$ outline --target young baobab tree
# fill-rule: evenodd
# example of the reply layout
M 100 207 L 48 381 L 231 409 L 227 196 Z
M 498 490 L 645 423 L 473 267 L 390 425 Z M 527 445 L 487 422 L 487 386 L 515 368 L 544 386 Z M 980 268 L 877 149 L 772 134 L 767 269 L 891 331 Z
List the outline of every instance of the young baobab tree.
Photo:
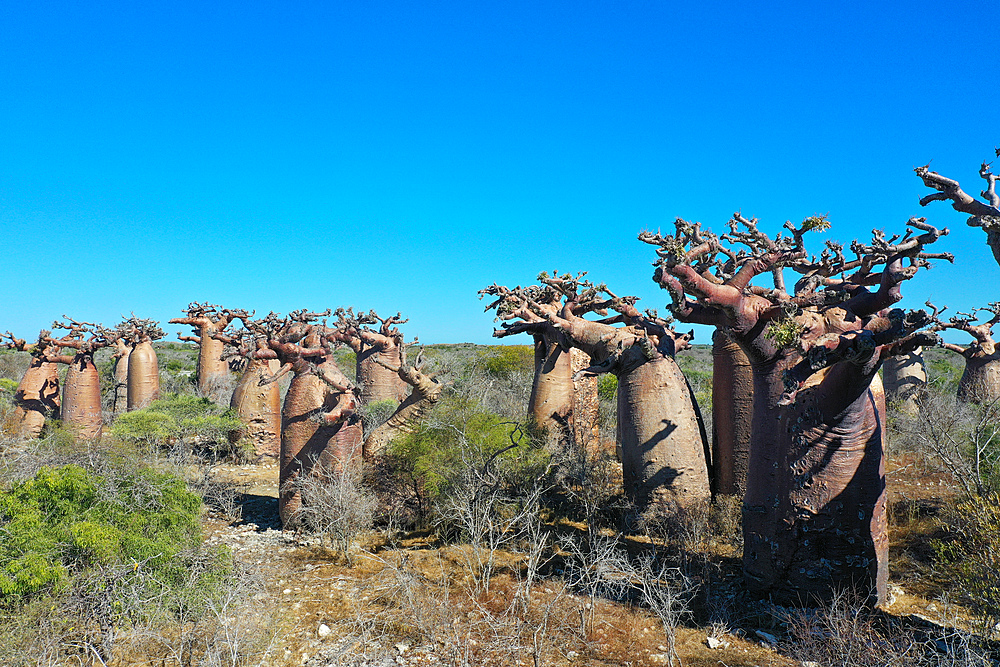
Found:
M 1000 265 L 1000 196 L 996 191 L 996 182 L 997 176 L 992 173 L 990 163 L 983 162 L 980 167 L 979 174 L 986 184 L 986 189 L 980 192 L 983 202 L 962 191 L 959 182 L 930 170 L 928 165 L 917 167 L 915 171 L 925 185 L 937 191 L 921 198 L 919 203 L 923 207 L 933 201 L 951 201 L 953 209 L 970 215 L 967 221 L 968 226 L 981 227 L 987 234 L 986 243 L 991 249 L 996 261 Z M 1000 156 L 1000 149 L 995 149 L 996 156 Z
M 383 400 L 403 401 L 408 394 L 409 386 L 392 368 L 399 368 L 406 365 L 406 348 L 417 343 L 416 339 L 408 344 L 404 343 L 404 338 L 397 325 L 406 323 L 399 313 L 387 318 L 380 318 L 375 311 L 354 313 L 351 308 L 335 310 L 337 321 L 331 334 L 334 340 L 348 346 L 356 354 L 356 380 L 361 390 L 361 401 L 362 405 Z M 378 325 L 373 330 L 372 325 Z
M 547 314 L 558 313 L 564 306 L 562 293 L 546 285 L 509 288 L 495 284 L 479 291 L 479 297 L 495 297 L 484 310 L 496 310 L 496 320 L 504 322 L 501 328 L 494 330 L 493 337 L 501 338 L 522 333 L 529 333 L 534 341 L 534 374 L 528 409 L 529 418 L 533 423 L 564 444 L 572 440 L 581 445 L 586 445 L 595 432 L 597 412 L 596 379 L 582 377 L 574 387 L 573 377 L 575 372 L 571 350 L 573 346 L 563 333 L 549 321 Z M 603 316 L 608 312 L 596 302 L 592 304 L 573 304 L 579 317 L 594 309 Z M 590 364 L 578 361 L 577 366 Z
M 43 429 L 46 417 L 59 418 L 60 402 L 59 370 L 56 363 L 48 360 L 50 356 L 58 353 L 58 349 L 50 341 L 50 330 L 41 330 L 36 344 L 31 345 L 7 332 L 4 337 L 10 340 L 3 344 L 7 348 L 31 352 L 31 361 L 15 392 L 14 401 L 15 408 L 12 420 L 14 433 L 24 438 L 37 438 Z
M 911 352 L 886 359 L 883 363 L 883 382 L 887 399 L 895 405 L 898 410 L 911 414 L 916 414 L 919 409 L 918 398 L 922 389 L 927 384 L 927 376 L 922 354 L 922 348 L 918 347 Z
M 193 336 L 178 335 L 179 340 L 196 343 L 199 350 L 197 379 L 199 390 L 202 395 L 210 397 L 218 403 L 220 400 L 220 392 L 227 387 L 227 380 L 229 376 L 229 365 L 222 357 L 224 343 L 213 335 L 223 332 L 236 317 L 252 317 L 252 313 L 241 310 L 225 309 L 217 305 L 193 302 L 186 308 L 187 317 L 169 319 L 170 324 L 191 325 L 197 334 Z
M 444 386 L 431 376 L 423 372 L 424 359 L 422 349 L 412 367 L 404 363 L 398 366 L 392 366 L 381 360 L 376 361 L 395 374 L 412 390 L 387 420 L 364 434 L 364 454 L 366 459 L 382 456 L 393 439 L 400 435 L 410 432 L 427 414 L 440 397 Z
M 528 319 L 541 318 L 556 332 L 563 344 L 579 348 L 590 356 L 592 364 L 577 375 L 595 377 L 602 373 L 613 373 L 618 378 L 618 430 L 621 443 L 623 475 L 626 494 L 641 507 L 657 499 L 686 506 L 710 499 L 705 434 L 690 388 L 674 360 L 675 351 L 686 348 L 693 334 L 677 334 L 653 313 L 642 314 L 634 307 L 636 297 L 618 297 L 602 285 L 594 285 L 578 276 L 550 277 L 544 273 L 538 277 L 543 287 L 520 289 L 515 293 L 497 290 L 505 302 L 494 306 L 502 318 L 517 318 L 523 321 L 512 324 L 503 323 L 498 336 L 503 336 L 504 329 L 521 330 Z M 618 314 L 599 321 L 584 319 L 584 313 L 607 314 L 610 309 Z
M 129 343 L 131 348 L 128 358 L 127 395 L 127 411 L 144 408 L 159 397 L 159 374 L 157 357 L 151 342 L 166 335 L 155 320 L 136 318 L 134 315 L 117 326 L 118 335 Z
M 919 330 L 933 323 L 927 313 L 887 310 L 901 299 L 900 285 L 935 258 L 952 259 L 950 255 L 925 253 L 923 248 L 948 232 L 928 225 L 924 219 L 910 218 L 906 236 L 886 238 L 876 231 L 871 245 L 852 244 L 856 259 L 847 260 L 840 245 L 829 243 L 819 258 L 807 255 L 802 238 L 807 230 L 828 227 L 824 217 L 807 218 L 800 228 L 786 222 L 790 235 L 771 239 L 757 229 L 757 222 L 735 214 L 733 232 L 721 237 L 678 219 L 672 237 L 642 232 L 639 239 L 656 246 L 659 258 L 654 279 L 672 295 L 671 309 L 676 319 L 721 327 L 740 345 L 750 360 L 754 384 L 754 410 L 744 510 L 744 573 L 751 590 L 787 604 L 830 598 L 838 588 L 852 588 L 876 603 L 884 602 L 887 577 L 887 538 L 883 427 L 884 395 L 871 389 L 882 359 L 939 341 L 937 334 Z M 790 294 L 779 280 L 773 289 L 751 284 L 755 276 L 787 267 L 803 275 Z
M 52 329 L 62 329 L 70 332 L 65 336 L 47 341 L 54 347 L 75 350 L 73 355 L 48 355 L 46 361 L 67 364 L 68 368 L 64 381 L 61 417 L 64 424 L 74 430 L 79 438 L 86 440 L 95 440 L 100 438 L 103 426 L 100 377 L 93 358 L 95 351 L 113 344 L 117 334 L 113 331 L 91 323 L 75 321 L 63 315 L 65 322 L 54 321 Z
M 253 442 L 255 455 L 276 457 L 280 455 L 281 428 L 281 401 L 278 383 L 265 381 L 276 369 L 271 368 L 271 362 L 278 359 L 277 354 L 266 344 L 272 332 L 267 335 L 256 335 L 247 330 L 242 330 L 231 335 L 216 332 L 213 337 L 229 346 L 222 354 L 236 370 L 243 370 L 231 397 L 230 406 L 247 428 L 247 437 Z M 260 321 L 258 326 L 266 329 L 269 323 L 266 319 Z
M 945 322 L 936 317 L 945 309 L 934 313 L 937 322 L 933 328 L 940 331 L 950 329 L 962 331 L 973 337 L 974 342 L 966 347 L 950 343 L 942 343 L 942 347 L 961 355 L 965 361 L 965 368 L 958 385 L 957 395 L 960 401 L 977 404 L 990 404 L 1000 399 L 1000 354 L 992 334 L 992 329 L 1000 320 L 1000 302 L 994 302 L 983 308 L 977 308 L 971 313 L 958 313 Z M 992 314 L 991 318 L 978 323 L 980 319 L 979 312 Z

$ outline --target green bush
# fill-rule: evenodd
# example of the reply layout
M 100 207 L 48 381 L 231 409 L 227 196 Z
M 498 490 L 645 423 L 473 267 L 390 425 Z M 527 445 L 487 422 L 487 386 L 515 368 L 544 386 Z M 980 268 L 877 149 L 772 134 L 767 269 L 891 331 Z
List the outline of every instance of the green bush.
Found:
M 238 440 L 244 426 L 231 410 L 223 408 L 206 398 L 199 398 L 194 396 L 174 394 L 153 402 L 147 408 L 126 413 L 118 417 L 111 429 L 111 433 L 124 442 L 162 447 L 181 442 L 188 443 L 217 456 L 243 458 L 249 450 Z
M 950 579 L 956 584 L 957 590 L 969 607 L 987 627 L 993 627 L 1000 619 L 1000 494 L 990 493 L 983 496 L 978 496 L 958 505 L 948 528 L 949 537 L 932 543 L 939 563 L 944 566 Z
M 182 550 L 196 546 L 200 541 L 200 500 L 186 489 L 181 479 L 147 469 L 119 464 L 97 473 L 75 465 L 42 468 L 33 478 L 17 484 L 0 494 L 0 591 L 5 601 L 17 603 L 40 592 L 65 585 L 71 574 L 99 565 L 135 564 L 168 574 L 177 565 L 173 558 Z
M 487 351 L 479 360 L 480 367 L 487 373 L 496 377 L 504 377 L 519 372 L 534 373 L 534 351 L 531 346 L 523 345 L 507 345 L 505 346 L 489 346 Z
M 618 382 L 618 378 L 614 374 L 608 373 L 600 375 L 598 382 L 598 395 L 600 399 L 612 401 L 616 400 Z
M 442 400 L 435 412 L 435 419 L 425 421 L 412 433 L 397 439 L 392 445 L 390 451 L 414 477 L 426 499 L 432 502 L 448 490 L 448 486 L 470 465 L 482 465 L 496 453 L 507 449 L 490 464 L 506 469 L 511 479 L 539 473 L 544 469 L 549 459 L 549 454 L 535 445 L 530 438 L 518 425 L 492 413 L 483 410 L 462 399 L 452 397 Z M 516 442 L 518 446 L 506 449 Z

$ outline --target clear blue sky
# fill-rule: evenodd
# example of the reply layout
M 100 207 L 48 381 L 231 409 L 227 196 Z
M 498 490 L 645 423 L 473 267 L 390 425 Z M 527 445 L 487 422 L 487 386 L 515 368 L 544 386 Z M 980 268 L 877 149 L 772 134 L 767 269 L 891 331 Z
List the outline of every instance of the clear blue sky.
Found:
M 29 338 L 62 314 L 112 324 L 129 312 L 166 321 L 192 300 L 277 312 L 351 305 L 410 316 L 405 332 L 426 342 L 491 342 L 492 321 L 475 294 L 488 283 L 529 284 L 540 270 L 580 271 L 661 311 L 668 298 L 650 280 L 654 252 L 634 237 L 681 216 L 720 230 L 738 208 L 773 233 L 784 221 L 829 212 L 833 237 L 848 242 L 875 227 L 898 231 L 911 214 L 953 230 L 937 249 L 956 252 L 961 268 L 938 267 L 905 287 L 909 306 L 930 298 L 955 310 L 999 299 L 996 267 L 982 233 L 944 203 L 919 208 L 925 189 L 911 169 L 926 163 L 979 192 L 978 165 L 1000 141 L 996 3 L 929 3 L 911 3 L 429 2 L 4 3 L 0 10 L 0 218 L 4 234 L 4 293 L 1 328 Z

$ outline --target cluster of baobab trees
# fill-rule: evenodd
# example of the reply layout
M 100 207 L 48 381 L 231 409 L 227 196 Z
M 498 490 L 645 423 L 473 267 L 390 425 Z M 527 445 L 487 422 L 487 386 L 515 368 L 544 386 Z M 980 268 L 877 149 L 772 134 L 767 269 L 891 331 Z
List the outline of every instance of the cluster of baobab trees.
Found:
M 806 251 L 806 233 L 830 226 L 825 217 L 813 216 L 770 237 L 759 229 L 757 220 L 735 213 L 722 235 L 678 219 L 672 234 L 641 233 L 639 239 L 657 249 L 655 280 L 670 295 L 671 320 L 635 308 L 636 297 L 621 297 L 579 275 L 540 275 L 537 285 L 509 288 L 494 284 L 479 292 L 502 323 L 495 337 L 528 332 L 535 340 L 536 370 L 530 413 L 535 422 L 569 439 L 580 419 L 574 381 L 607 372 L 618 376 L 618 436 L 627 493 L 640 505 L 659 498 L 682 506 L 699 503 L 718 493 L 743 495 L 744 571 L 750 589 L 787 603 L 829 597 L 838 589 L 852 588 L 877 604 L 885 600 L 888 548 L 884 438 L 886 398 L 877 370 L 890 361 L 892 389 L 919 382 L 920 349 L 941 344 L 967 360 L 958 398 L 976 403 L 1000 399 L 1000 358 L 991 331 L 1000 320 L 1000 303 L 942 320 L 941 311 L 928 303 L 929 311 L 896 309 L 904 282 L 936 261 L 953 261 L 953 255 L 926 249 L 949 232 L 928 224 L 926 218 L 910 218 L 905 234 L 888 237 L 876 229 L 869 244 L 854 241 L 848 249 L 830 240 L 817 256 Z M 690 338 L 673 331 L 672 321 L 714 326 L 713 443 L 707 444 L 692 394 L 672 357 Z M 957 182 L 921 167 L 915 171 L 936 192 L 920 201 L 950 200 L 956 209 L 970 214 L 969 224 L 987 230 L 989 245 L 1000 263 L 1000 202 L 988 164 L 979 170 L 987 185 L 981 202 L 963 192 Z M 941 342 L 938 331 L 963 330 L 975 339 L 968 348 Z M 569 360 L 575 349 L 585 353 L 592 363 L 571 373 Z M 796 276 L 790 290 L 785 273 Z
M 322 471 L 383 454 L 390 440 L 420 420 L 441 395 L 441 384 L 423 372 L 422 354 L 410 365 L 406 351 L 415 341 L 407 344 L 397 325 L 406 322 L 397 315 L 381 319 L 374 311 L 354 313 L 352 309 L 320 312 L 301 310 L 282 316 L 273 313 L 256 320 L 251 312 L 204 303 L 191 303 L 183 316 L 169 322 L 194 326 L 197 335 L 179 337 L 199 346 L 197 382 L 202 395 L 216 398 L 230 385 L 230 366 L 242 370 L 229 403 L 241 420 L 257 454 L 280 457 L 279 509 L 283 523 L 289 521 L 301 502 L 293 480 L 317 467 Z M 103 426 L 100 378 L 92 356 L 99 348 L 115 347 L 113 412 L 143 408 L 159 396 L 158 364 L 151 342 L 165 335 L 155 322 L 132 317 L 113 329 L 67 318 L 52 327 L 68 332 L 59 338 L 44 330 L 32 346 L 8 333 L 5 346 L 32 353 L 31 363 L 16 392 L 14 421 L 17 432 L 24 437 L 38 437 L 47 416 L 59 417 L 83 439 L 99 439 Z M 387 399 L 399 403 L 388 419 L 365 430 L 359 407 Z M 334 362 L 333 351 L 340 345 L 349 346 L 357 355 L 356 384 L 347 378 Z M 277 381 L 288 374 L 292 378 L 282 405 Z M 58 363 L 69 365 L 60 397 Z M 243 324 L 239 330 L 230 329 L 235 320 Z

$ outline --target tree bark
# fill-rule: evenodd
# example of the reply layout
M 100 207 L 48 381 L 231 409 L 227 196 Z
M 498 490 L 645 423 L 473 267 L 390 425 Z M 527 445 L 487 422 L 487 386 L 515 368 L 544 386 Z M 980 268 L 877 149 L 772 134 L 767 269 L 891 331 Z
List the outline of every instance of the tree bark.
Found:
M 960 401 L 977 404 L 990 404 L 1000 399 L 1000 351 L 987 355 L 967 354 L 965 358 L 966 362 L 965 369 L 958 385 L 957 395 Z
M 86 440 L 95 440 L 100 438 L 103 426 L 100 383 L 98 371 L 93 361 L 92 353 L 82 353 L 74 356 L 69 366 L 65 379 L 63 391 L 62 419 L 64 424 L 70 426 L 76 433 L 79 438 Z
M 114 393 L 112 407 L 112 411 L 115 415 L 123 413 L 127 411 L 128 398 L 128 364 L 130 349 L 122 339 L 118 339 L 113 357 L 114 363 Z
M 921 389 L 926 385 L 927 376 L 922 354 L 922 347 L 907 354 L 889 358 L 883 364 L 883 382 L 887 399 L 902 411 L 914 415 L 918 410 L 917 398 Z
M 363 342 L 360 351 L 356 351 L 356 366 L 357 382 L 361 389 L 361 401 L 363 405 L 375 402 L 389 400 L 401 402 L 406 398 L 409 388 L 396 373 L 377 362 L 381 361 L 392 367 L 398 367 L 403 363 L 401 348 L 393 339 L 387 338 L 385 345 L 373 345 Z
M 143 340 L 133 346 L 128 359 L 127 396 L 127 409 L 130 411 L 147 407 L 150 403 L 159 398 L 160 393 L 158 364 L 156 354 L 151 342 L 147 340 Z
M 536 427 L 559 440 L 565 440 L 573 408 L 573 372 L 570 354 L 556 340 L 537 333 L 534 337 L 535 363 L 535 372 L 528 407 L 528 412 Z
M 274 374 L 269 365 L 270 360 L 251 358 L 233 393 L 230 405 L 247 428 L 247 437 L 253 442 L 255 455 L 260 456 L 279 457 L 281 441 L 281 404 L 279 387 L 276 381 L 260 386 L 260 379 Z
M 37 353 L 32 355 L 31 363 L 21 380 L 15 393 L 14 400 L 15 408 L 13 416 L 14 431 L 24 438 L 37 438 L 41 434 L 47 415 L 58 419 L 60 411 L 60 392 L 58 367 L 56 363 L 46 361 Z
M 621 436 L 623 477 L 627 496 L 642 508 L 655 500 L 683 506 L 710 499 L 711 494 L 705 457 L 705 435 L 684 376 L 672 358 L 662 357 L 643 364 L 631 371 L 618 375 L 618 417 Z
M 712 476 L 715 494 L 742 496 L 745 491 L 751 439 L 753 408 L 753 378 L 749 360 L 737 343 L 718 328 L 713 335 L 713 423 Z

